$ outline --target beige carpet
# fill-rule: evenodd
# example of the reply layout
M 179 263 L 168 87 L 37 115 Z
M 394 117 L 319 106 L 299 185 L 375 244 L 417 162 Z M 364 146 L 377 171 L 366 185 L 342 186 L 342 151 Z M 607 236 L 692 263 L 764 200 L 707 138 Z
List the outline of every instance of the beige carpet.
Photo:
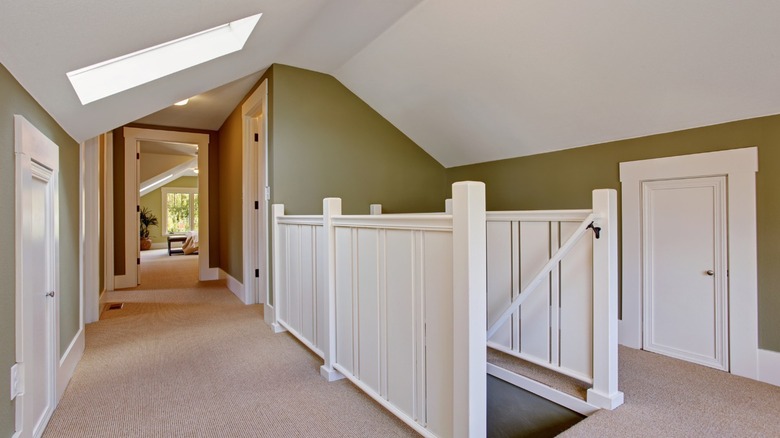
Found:
M 126 303 L 124 309 L 104 311 L 101 321 L 87 326 L 85 354 L 46 430 L 44 437 L 398 437 L 417 436 L 415 432 L 345 380 L 329 383 L 319 376 L 321 360 L 287 334 L 273 334 L 263 321 L 261 305 L 245 306 L 224 286 L 224 281 L 197 282 L 197 256 L 168 256 L 155 251 L 144 253 L 142 264 L 142 287 L 132 290 L 112 292 L 109 301 Z
M 619 385 L 625 396 L 625 404 L 613 411 L 600 411 L 563 433 L 561 437 L 780 437 L 780 387 L 770 385 L 739 377 L 720 371 L 648 352 L 621 347 L 619 351 L 620 369 Z M 488 348 L 488 361 L 502 367 L 545 383 L 559 390 L 584 399 L 586 386 L 573 379 L 560 376 L 546 369 Z

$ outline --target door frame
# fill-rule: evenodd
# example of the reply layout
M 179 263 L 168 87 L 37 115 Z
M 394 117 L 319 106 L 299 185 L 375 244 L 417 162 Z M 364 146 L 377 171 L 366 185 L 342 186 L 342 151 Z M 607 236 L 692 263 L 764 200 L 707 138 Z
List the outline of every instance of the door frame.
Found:
M 729 358 L 731 373 L 758 380 L 758 320 L 756 214 L 756 187 L 755 174 L 758 170 L 758 152 L 756 147 L 745 148 L 620 163 L 620 174 L 622 198 L 622 319 L 619 323 L 619 340 L 621 344 L 634 348 L 642 348 L 643 312 L 642 235 L 641 196 L 642 182 L 663 179 L 677 179 L 724 175 L 727 179 L 727 236 L 741 236 L 737 239 L 728 239 L 729 276 L 728 280 L 729 300 Z
M 172 142 L 194 144 L 198 144 L 198 164 L 199 218 L 199 280 L 204 281 L 219 279 L 219 269 L 210 267 L 209 240 L 209 146 L 210 138 L 208 134 L 191 132 L 172 131 L 161 129 L 155 129 L 124 127 L 123 132 L 125 141 L 124 150 L 125 157 L 124 170 L 125 189 L 124 193 L 125 213 L 124 220 L 126 224 L 134 224 L 134 226 L 125 226 L 125 264 L 126 274 L 122 276 L 114 276 L 116 288 L 135 287 L 138 283 L 138 265 L 136 260 L 139 246 L 138 230 L 139 226 L 137 207 L 139 203 L 139 192 L 137 146 L 139 141 Z
M 651 215 L 648 209 L 649 194 L 656 189 L 666 190 L 698 188 L 705 187 L 712 188 L 715 195 L 713 202 L 713 241 L 714 255 L 712 264 L 699 266 L 699 275 L 703 275 L 705 269 L 713 270 L 711 281 L 715 295 L 714 312 L 715 327 L 714 334 L 714 358 L 703 357 L 699 354 L 653 342 L 654 313 L 656 308 L 652 305 L 654 299 L 653 276 L 644 276 L 643 281 L 643 296 L 643 348 L 647 350 L 725 371 L 729 371 L 728 340 L 728 295 L 727 222 L 727 178 L 723 174 L 718 176 L 678 179 L 665 179 L 642 182 L 642 214 L 643 272 L 650 272 L 655 268 L 652 255 L 654 251 L 655 231 L 651 231 L 652 225 Z M 679 216 L 672 214 L 673 220 L 679 220 Z M 670 214 L 668 210 L 663 215 Z
M 270 187 L 268 179 L 268 80 L 264 79 L 258 87 L 241 106 L 243 139 L 242 146 L 243 177 L 242 182 L 243 274 L 243 297 L 239 296 L 245 304 L 268 304 L 270 270 L 268 264 L 269 239 L 268 232 L 268 202 L 270 198 Z M 254 140 L 255 130 L 253 126 L 255 118 L 260 121 L 257 127 L 258 141 Z M 264 313 L 267 318 L 274 313 L 267 309 Z M 255 277 L 255 269 L 259 270 L 259 276 Z M 259 204 L 255 210 L 255 202 Z
M 29 172 L 32 160 L 51 170 L 50 188 L 53 224 L 48 224 L 53 228 L 51 247 L 49 274 L 52 281 L 53 299 L 46 302 L 51 316 L 47 328 L 50 344 L 47 348 L 49 352 L 50 362 L 47 366 L 49 377 L 47 392 L 49 396 L 50 409 L 44 422 L 48 422 L 57 404 L 57 388 L 60 332 L 59 327 L 59 304 L 60 288 L 58 263 L 59 257 L 59 194 L 58 190 L 59 166 L 59 147 L 22 116 L 14 115 L 15 133 L 15 178 L 16 182 L 15 197 L 15 257 L 16 263 L 15 278 L 16 364 L 22 368 L 19 373 L 22 389 L 28 379 L 35 377 L 25 373 L 25 337 L 26 333 L 23 307 L 24 264 L 23 249 L 24 226 L 26 219 L 22 192 L 25 173 Z M 23 391 L 16 396 L 15 411 L 15 436 L 20 436 L 25 433 L 26 411 L 29 407 Z

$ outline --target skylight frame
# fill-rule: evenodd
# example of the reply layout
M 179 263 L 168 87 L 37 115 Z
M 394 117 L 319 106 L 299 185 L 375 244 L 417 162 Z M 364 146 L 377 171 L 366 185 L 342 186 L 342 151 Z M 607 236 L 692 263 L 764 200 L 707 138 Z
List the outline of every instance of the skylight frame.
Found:
M 239 20 L 234 21 L 151 47 L 66 73 L 81 103 L 85 105 L 218 58 L 242 49 L 263 13 L 259 13 Z

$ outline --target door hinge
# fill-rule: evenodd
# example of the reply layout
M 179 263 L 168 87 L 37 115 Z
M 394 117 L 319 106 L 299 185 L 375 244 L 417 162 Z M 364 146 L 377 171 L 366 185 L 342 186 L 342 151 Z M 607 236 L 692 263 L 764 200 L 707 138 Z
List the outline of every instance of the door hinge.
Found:
M 137 159 L 140 160 L 140 153 L 137 153 Z
M 260 209 L 259 208 L 259 201 L 255 201 L 254 204 L 255 211 L 256 210 Z
M 140 212 L 140 205 L 137 205 L 137 212 Z
M 259 142 L 259 135 L 260 134 L 256 133 L 254 135 L 254 140 L 255 142 Z
M 265 189 L 265 198 L 266 200 L 270 200 L 271 198 L 271 190 L 270 186 L 266 186 Z
M 141 263 L 141 262 L 140 258 L 137 258 L 137 265 L 140 265 Z
M 19 363 L 15 363 L 11 368 L 11 372 L 10 399 L 13 400 L 19 395 L 23 393 L 23 389 L 22 385 L 24 380 L 22 375 L 23 371 L 22 365 Z
M 259 269 L 255 269 L 255 278 L 259 278 Z

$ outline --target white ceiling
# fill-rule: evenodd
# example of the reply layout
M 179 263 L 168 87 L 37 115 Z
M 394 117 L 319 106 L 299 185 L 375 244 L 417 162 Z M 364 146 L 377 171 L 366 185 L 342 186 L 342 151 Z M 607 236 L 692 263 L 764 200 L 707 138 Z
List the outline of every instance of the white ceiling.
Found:
M 663 0 L 647 1 L 603 0 L 491 0 L 484 2 L 455 0 L 223 0 L 117 1 L 3 0 L 0 10 L 0 61 L 73 137 L 80 141 L 139 118 L 146 123 L 216 130 L 263 70 L 275 62 L 332 74 L 447 167 L 525 155 L 772 114 L 780 113 L 780 25 L 780 3 L 757 0 Z M 264 14 L 244 50 L 82 107 L 66 78 L 66 72 L 257 13 Z M 221 103 L 202 107 L 196 98 L 181 111 L 168 107 L 173 103 L 224 86 L 204 95 Z

